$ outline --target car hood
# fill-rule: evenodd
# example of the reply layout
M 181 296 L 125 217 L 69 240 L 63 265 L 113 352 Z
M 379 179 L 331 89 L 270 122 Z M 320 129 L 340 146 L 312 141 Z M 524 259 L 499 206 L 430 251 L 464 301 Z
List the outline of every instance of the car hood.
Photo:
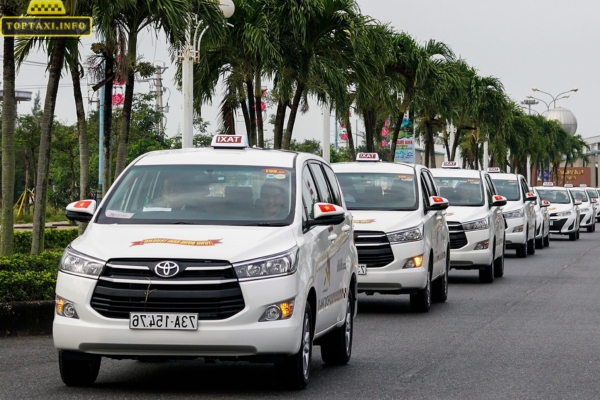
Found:
M 119 258 L 168 258 L 225 260 L 233 263 L 283 252 L 295 246 L 297 242 L 290 226 L 278 227 L 203 226 L 195 225 L 112 225 L 90 224 L 83 235 L 71 243 L 72 248 L 87 255 L 104 260 Z
M 480 219 L 487 218 L 489 214 L 489 210 L 487 206 L 477 207 L 471 207 L 451 206 L 447 208 L 446 221 L 459 222 L 468 222 Z
M 508 201 L 506 205 L 503 208 L 503 212 L 513 211 L 516 210 L 524 208 L 524 204 L 520 201 Z
M 399 230 L 413 227 L 418 225 L 422 222 L 422 218 L 419 218 L 419 211 L 374 211 L 351 211 L 353 218 L 353 224 L 354 230 L 359 231 L 367 230 L 370 231 L 382 231 L 388 233 Z
M 566 211 L 570 211 L 574 208 L 572 204 L 564 204 L 552 203 L 548 208 L 549 213 L 554 213 Z

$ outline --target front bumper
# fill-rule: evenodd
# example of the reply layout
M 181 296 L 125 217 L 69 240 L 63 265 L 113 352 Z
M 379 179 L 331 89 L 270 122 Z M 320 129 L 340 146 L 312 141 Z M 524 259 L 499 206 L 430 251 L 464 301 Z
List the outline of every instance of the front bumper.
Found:
M 580 216 L 580 226 L 583 227 L 588 227 L 594 225 L 596 221 L 595 220 L 595 212 L 592 210 Z
M 97 281 L 59 272 L 56 291 L 58 295 L 74 303 L 79 319 L 67 318 L 55 314 L 53 325 L 54 346 L 60 350 L 69 350 L 109 356 L 222 356 L 288 355 L 296 353 L 300 346 L 303 313 L 297 310 L 304 310 L 306 295 L 298 292 L 298 273 L 290 276 L 240 283 L 246 306 L 241 312 L 227 319 L 215 321 L 199 320 L 197 331 L 147 330 L 129 330 L 129 320 L 107 318 L 97 313 L 90 305 L 90 300 Z M 290 319 L 270 322 L 258 322 L 267 305 L 295 298 L 295 311 Z
M 398 244 L 391 245 L 394 258 L 393 262 L 383 267 L 377 267 L 367 268 L 367 275 L 358 275 L 358 280 L 357 284 L 359 292 L 376 292 L 383 293 L 388 292 L 401 293 L 403 292 L 410 293 L 411 291 L 425 288 L 427 280 L 427 267 L 429 264 L 429 255 L 425 254 L 423 241 Z M 423 254 L 423 263 L 421 267 L 404 269 L 403 268 L 407 261 L 412 258 Z
M 558 217 L 552 216 L 550 219 L 550 233 L 555 234 L 569 234 L 577 230 L 577 226 L 574 215 L 566 217 Z
M 473 269 L 479 269 L 482 267 L 490 265 L 493 259 L 493 243 L 490 242 L 489 231 L 485 230 L 471 231 L 465 232 L 468 241 L 467 245 L 459 249 L 451 249 L 451 257 L 450 266 L 454 269 L 462 269 L 466 270 Z M 474 250 L 475 246 L 479 243 L 484 241 L 488 241 L 488 248 L 481 250 Z

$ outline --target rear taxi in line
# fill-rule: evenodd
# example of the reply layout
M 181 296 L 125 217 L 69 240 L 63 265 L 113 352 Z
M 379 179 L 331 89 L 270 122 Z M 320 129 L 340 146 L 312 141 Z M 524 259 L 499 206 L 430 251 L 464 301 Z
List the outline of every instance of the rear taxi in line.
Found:
M 558 186 L 554 186 L 553 182 L 544 182 L 542 186 L 535 187 L 542 200 L 548 200 L 551 204 L 548 208 L 550 215 L 550 234 L 568 235 L 570 240 L 574 241 L 579 238 L 579 226 L 580 212 L 574 200 L 569 193 L 567 188 Z
M 580 187 L 584 187 L 585 188 L 588 195 L 591 200 L 592 205 L 595 211 L 595 218 L 597 222 L 600 215 L 600 200 L 599 198 L 600 196 L 597 189 L 596 188 L 588 187 L 585 185 L 580 185 Z
M 411 307 L 416 312 L 428 312 L 432 301 L 446 302 L 448 294 L 448 272 L 450 260 L 449 234 L 445 219 L 445 210 L 448 206 L 447 200 L 440 197 L 430 171 L 422 165 L 400 164 L 380 162 L 377 153 L 359 153 L 356 162 L 332 164 L 341 186 L 347 206 L 353 215 L 359 264 L 358 291 L 370 294 L 409 294 Z
M 535 188 L 529 188 L 529 190 L 535 193 L 537 197 L 535 204 L 536 222 L 536 230 L 535 245 L 536 249 L 541 249 L 550 245 L 549 235 L 550 233 L 550 216 L 548 208 L 550 207 L 551 203 L 547 200 L 542 200 L 539 194 Z
M 246 136 L 216 135 L 210 148 L 161 151 L 148 153 L 134 160 L 119 177 L 97 208 L 94 200 L 75 202 L 67 206 L 67 216 L 72 220 L 89 222 L 85 233 L 67 247 L 60 263 L 56 288 L 56 307 L 53 328 L 54 345 L 59 351 L 60 374 L 65 384 L 72 386 L 92 385 L 96 379 L 102 357 L 118 359 L 166 359 L 184 357 L 204 357 L 235 361 L 274 362 L 278 382 L 295 389 L 304 388 L 309 380 L 313 343 L 320 343 L 323 362 L 333 365 L 347 364 L 351 356 L 356 305 L 357 255 L 353 241 L 352 216 L 346 209 L 335 174 L 322 158 L 304 153 L 248 148 Z
M 488 173 L 484 171 L 460 169 L 456 162 L 444 162 L 441 169 L 430 169 L 440 190 L 440 195 L 448 200 L 450 205 L 446 216 L 450 234 L 451 262 L 451 268 L 462 270 L 479 270 L 479 278 L 481 282 L 492 283 L 495 277 L 500 277 L 504 275 L 505 223 L 502 207 L 507 204 L 506 198 L 498 193 Z
M 529 190 L 525 177 L 519 174 L 504 173 L 497 167 L 487 169 L 491 178 L 499 194 L 507 198 L 507 204 L 503 209 L 504 217 L 507 223 L 506 234 L 506 248 L 511 249 L 516 249 L 517 256 L 522 257 L 526 257 L 535 253 L 536 224 L 535 203 L 537 196 Z
M 590 197 L 589 197 L 585 187 L 573 187 L 571 184 L 568 189 L 573 199 L 581 201 L 581 205 L 579 206 L 580 216 L 580 228 L 586 228 L 587 232 L 594 232 L 596 223 L 596 209 Z

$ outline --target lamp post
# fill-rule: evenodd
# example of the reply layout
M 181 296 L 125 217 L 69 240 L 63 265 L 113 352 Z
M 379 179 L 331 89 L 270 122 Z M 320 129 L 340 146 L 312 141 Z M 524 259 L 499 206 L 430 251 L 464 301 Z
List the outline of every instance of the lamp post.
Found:
M 193 41 L 192 41 L 190 24 L 186 32 L 186 44 L 180 54 L 180 59 L 182 66 L 182 81 L 183 103 L 183 120 L 182 143 L 182 148 L 193 148 L 193 67 L 194 61 L 198 61 L 201 40 L 208 27 L 204 28 L 196 41 L 196 38 L 202 21 L 198 21 L 195 26 Z M 232 0 L 219 0 L 219 6 L 226 20 L 231 17 L 235 10 L 235 6 Z
M 577 92 L 578 88 L 576 87 L 570 90 L 560 93 L 556 96 L 554 96 L 547 92 L 540 90 L 536 87 L 533 87 L 531 91 L 543 93 L 551 97 L 552 99 L 551 103 L 553 104 L 553 108 L 557 107 L 556 106 L 556 101 L 564 98 L 568 98 L 571 96 L 567 93 L 573 92 Z M 545 104 L 546 104 L 548 111 L 550 110 L 550 104 L 544 101 L 545 100 L 538 99 L 532 96 L 527 96 L 527 98 L 541 101 Z M 562 98 L 561 95 L 565 95 Z

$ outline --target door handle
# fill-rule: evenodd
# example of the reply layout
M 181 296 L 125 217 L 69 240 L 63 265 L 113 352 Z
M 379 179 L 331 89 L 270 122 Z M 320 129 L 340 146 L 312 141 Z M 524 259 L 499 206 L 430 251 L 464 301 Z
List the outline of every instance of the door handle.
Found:
M 345 225 L 341 228 L 342 232 L 347 232 L 351 229 L 350 225 Z
M 338 236 L 336 235 L 338 234 L 333 233 L 332 234 L 328 236 L 328 238 L 331 242 L 332 241 L 336 240 Z

